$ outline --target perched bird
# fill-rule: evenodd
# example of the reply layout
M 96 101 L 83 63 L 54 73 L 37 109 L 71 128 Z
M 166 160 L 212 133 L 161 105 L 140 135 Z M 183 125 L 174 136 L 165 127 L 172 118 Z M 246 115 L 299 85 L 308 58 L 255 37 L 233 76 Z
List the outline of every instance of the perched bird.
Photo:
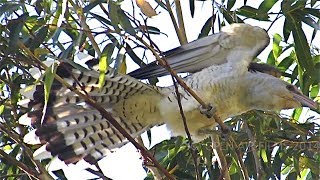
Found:
M 266 30 L 260 28 L 242 24 L 239 26 L 247 26 L 247 28 L 236 28 L 240 25 L 236 23 L 229 26 L 224 26 L 219 33 L 198 39 L 194 41 L 163 53 L 163 56 L 172 69 L 174 69 L 177 73 L 181 73 L 185 72 L 194 73 L 213 65 L 219 65 L 227 63 L 232 63 L 236 64 L 240 62 L 239 59 L 250 61 L 250 65 L 246 67 L 252 71 L 257 71 L 271 74 L 280 78 L 281 74 L 276 68 L 269 65 L 251 62 L 260 52 L 268 46 L 270 39 L 267 34 L 262 32 Z M 157 61 L 155 61 L 129 73 L 130 76 L 139 79 L 145 79 L 167 75 L 169 74 L 167 70 L 159 65 Z M 259 35 L 262 37 L 256 37 L 249 35 L 252 31 L 261 31 Z M 259 39 L 259 41 L 255 40 Z
M 244 47 L 234 51 L 233 55 L 246 50 L 249 55 L 241 59 L 236 56 L 227 56 L 227 63 L 210 66 L 185 78 L 186 84 L 195 91 L 203 101 L 213 106 L 217 115 L 223 120 L 254 109 L 266 111 L 274 111 L 299 107 L 303 105 L 313 108 L 317 108 L 317 103 L 305 96 L 294 86 L 280 79 L 265 73 L 248 71 L 248 67 L 252 59 L 253 52 L 247 51 L 255 47 L 261 47 L 267 36 L 266 32 L 260 28 L 244 24 L 232 25 L 226 30 L 230 35 L 224 46 L 229 47 L 228 43 L 235 44 L 244 43 Z M 49 101 L 45 109 L 43 100 L 44 94 L 43 86 L 39 85 L 35 86 L 31 95 L 27 95 L 31 100 L 28 105 L 32 110 L 20 118 L 20 122 L 28 120 L 34 122 L 42 121 L 42 125 L 34 132 L 39 139 L 45 145 L 34 153 L 36 159 L 44 158 L 45 151 L 53 156 L 57 156 L 66 163 L 74 163 L 83 158 L 90 163 L 94 163 L 108 154 L 112 149 L 120 147 L 128 142 L 97 110 L 85 104 L 84 100 L 58 82 L 54 81 L 50 94 Z M 57 73 L 75 88 L 90 96 L 114 116 L 121 126 L 129 132 L 132 137 L 136 137 L 153 126 L 165 123 L 173 135 L 186 135 L 180 114 L 174 87 L 157 87 L 143 83 L 127 75 L 117 74 L 110 69 L 105 75 L 105 84 L 99 89 L 99 72 L 91 70 L 80 71 L 65 63 L 58 66 Z M 206 132 L 217 125 L 213 118 L 208 118 L 200 112 L 198 103 L 190 94 L 180 87 L 181 101 L 186 118 L 187 124 L 193 140 L 200 141 L 209 136 Z M 236 32 L 247 32 L 247 36 L 238 36 Z

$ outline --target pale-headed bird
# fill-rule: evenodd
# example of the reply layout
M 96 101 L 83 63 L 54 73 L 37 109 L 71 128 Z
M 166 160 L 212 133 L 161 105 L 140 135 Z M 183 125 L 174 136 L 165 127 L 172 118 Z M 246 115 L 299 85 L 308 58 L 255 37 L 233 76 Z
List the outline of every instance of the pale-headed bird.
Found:
M 212 105 L 217 116 L 223 120 L 246 112 L 254 109 L 266 111 L 274 111 L 305 106 L 317 109 L 319 105 L 302 94 L 296 87 L 278 78 L 265 73 L 248 71 L 248 67 L 255 55 L 269 42 L 267 33 L 263 29 L 244 24 L 234 24 L 224 28 L 224 39 L 219 36 L 219 47 L 214 46 L 217 42 L 214 37 L 211 44 L 208 37 L 204 40 L 205 44 L 197 44 L 202 48 L 208 47 L 208 56 L 202 58 L 211 58 L 210 52 L 214 51 L 216 57 L 221 47 L 234 48 L 232 53 L 222 59 L 221 65 L 211 64 L 206 64 L 208 67 L 185 78 L 186 84 L 195 91 L 198 96 L 205 102 Z M 39 137 L 44 146 L 35 152 L 35 158 L 40 159 L 45 157 L 46 152 L 53 156 L 57 156 L 66 163 L 74 163 L 83 158 L 90 163 L 94 163 L 104 157 L 114 149 L 120 147 L 128 142 L 97 110 L 85 104 L 84 100 L 58 82 L 54 81 L 47 106 L 43 115 L 44 104 L 43 100 L 44 94 L 42 85 L 35 86 L 34 91 L 29 97 L 31 100 L 28 105 L 33 109 L 19 119 L 22 123 L 28 119 L 33 122 L 39 122 L 43 116 L 42 125 L 35 131 L 35 135 Z M 110 68 L 105 75 L 105 84 L 99 88 L 99 72 L 91 70 L 80 71 L 67 64 L 58 66 L 57 73 L 75 88 L 86 94 L 90 95 L 93 99 L 111 113 L 120 124 L 126 130 L 135 138 L 148 129 L 156 125 L 165 123 L 173 135 L 186 135 L 178 105 L 174 87 L 160 87 L 149 85 L 127 75 L 117 74 Z M 199 111 L 200 105 L 190 94 L 180 87 L 181 101 L 187 124 L 193 140 L 200 141 L 210 135 L 202 132 L 215 128 L 217 124 L 213 118 L 209 118 Z M 183 53 L 180 58 L 193 60 L 188 56 L 195 57 L 202 54 Z M 198 51 L 190 49 L 190 53 Z M 209 63 L 204 59 L 203 63 Z

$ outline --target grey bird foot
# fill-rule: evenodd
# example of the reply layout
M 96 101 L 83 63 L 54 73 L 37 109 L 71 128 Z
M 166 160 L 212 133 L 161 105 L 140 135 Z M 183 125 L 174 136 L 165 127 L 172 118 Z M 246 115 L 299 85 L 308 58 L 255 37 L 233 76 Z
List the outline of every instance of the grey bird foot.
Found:
M 225 128 L 219 128 L 219 130 L 204 128 L 200 129 L 199 132 L 200 135 L 219 135 L 221 138 L 226 140 L 229 139 L 231 132 L 231 131 L 230 127 L 226 126 Z
M 201 104 L 199 108 L 201 114 L 207 115 L 205 116 L 208 118 L 212 118 L 214 114 L 216 111 L 216 110 L 210 103 L 206 106 L 208 107 L 203 107 Z
M 228 140 L 229 139 L 231 130 L 229 126 L 224 126 L 224 128 L 221 127 L 220 131 L 221 129 L 221 138 L 222 138 L 226 140 Z

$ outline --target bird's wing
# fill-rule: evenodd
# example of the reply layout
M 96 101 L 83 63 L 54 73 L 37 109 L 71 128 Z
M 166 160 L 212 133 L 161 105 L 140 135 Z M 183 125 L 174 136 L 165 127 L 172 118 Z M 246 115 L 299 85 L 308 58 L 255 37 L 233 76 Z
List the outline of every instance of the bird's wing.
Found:
M 67 163 L 73 163 L 83 158 L 88 162 L 93 163 L 100 159 L 112 150 L 125 144 L 127 141 L 122 134 L 117 131 L 107 120 L 103 118 L 99 111 L 86 104 L 84 100 L 72 91 L 64 86 L 58 81 L 54 81 L 49 94 L 49 99 L 46 106 L 44 100 L 44 90 L 43 85 L 36 85 L 31 89 L 26 89 L 21 92 L 24 96 L 30 98 L 29 102 L 26 104 L 31 110 L 20 118 L 19 123 L 27 125 L 33 125 L 39 128 L 35 131 L 34 135 L 26 136 L 24 140 L 30 143 L 32 139 L 34 140 L 38 139 L 41 143 L 45 143 L 45 148 L 41 149 L 35 153 L 35 158 L 41 158 L 47 154 L 41 150 L 49 151 L 52 156 L 57 155 L 59 158 Z M 99 72 L 86 70 L 80 71 L 65 63 L 58 66 L 56 73 L 76 89 L 88 95 L 107 110 L 109 110 L 113 113 L 113 106 L 118 103 L 130 98 L 141 95 L 148 94 L 153 97 L 161 95 L 157 88 L 152 86 L 147 85 L 129 76 L 114 73 L 110 68 L 105 75 L 105 82 L 103 86 L 99 87 Z M 137 120 L 128 120 L 123 117 L 119 117 L 115 112 L 114 116 L 117 122 L 130 133 L 132 137 L 136 137 L 149 127 L 149 123 L 141 123 Z
M 266 32 L 260 28 L 245 24 L 233 24 L 229 26 L 226 26 L 218 33 L 199 39 L 164 53 L 164 56 L 168 64 L 177 72 L 196 72 L 213 65 L 218 65 L 226 63 L 232 63 L 244 61 L 251 62 L 255 56 L 259 54 L 269 43 L 269 38 Z M 131 76 L 140 79 L 144 79 L 166 75 L 169 73 L 155 62 L 153 62 L 128 74 Z

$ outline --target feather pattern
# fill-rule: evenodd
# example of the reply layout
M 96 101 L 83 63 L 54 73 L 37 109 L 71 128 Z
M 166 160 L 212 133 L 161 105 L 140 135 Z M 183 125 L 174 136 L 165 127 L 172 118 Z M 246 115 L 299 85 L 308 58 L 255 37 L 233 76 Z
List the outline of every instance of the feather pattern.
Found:
M 35 132 L 41 142 L 45 144 L 45 148 L 41 148 L 35 152 L 36 158 L 47 157 L 48 153 L 41 152 L 46 149 L 52 156 L 57 156 L 66 163 L 74 163 L 82 159 L 94 163 L 109 153 L 127 143 L 126 139 L 96 110 L 89 106 L 72 91 L 64 87 L 59 82 L 54 81 L 51 90 L 48 105 L 44 106 L 44 94 L 42 86 L 33 87 L 34 92 L 28 95 L 31 99 L 28 105 L 32 110 L 23 116 L 21 122 L 28 124 L 25 119 L 29 118 L 31 122 L 39 127 Z M 255 48 L 245 52 L 248 56 L 237 56 L 242 48 L 237 48 L 226 57 L 228 62 L 218 65 L 213 65 L 193 74 L 185 79 L 186 84 L 196 92 L 204 102 L 209 103 L 214 106 L 215 112 L 222 120 L 255 109 L 266 111 L 271 111 L 299 107 L 304 103 L 314 108 L 316 104 L 301 93 L 297 88 L 271 75 L 264 73 L 248 71 L 248 66 L 252 59 L 248 59 L 260 48 Z M 99 88 L 99 73 L 93 70 L 78 70 L 67 64 L 63 63 L 57 68 L 57 74 L 64 78 L 72 87 L 90 96 L 111 113 L 118 123 L 135 138 L 152 126 L 165 123 L 171 132 L 175 135 L 186 135 L 179 110 L 174 87 L 158 87 L 145 84 L 127 75 L 117 74 L 110 68 L 105 75 L 105 83 Z M 205 139 L 209 134 L 202 134 L 203 130 L 211 129 L 216 126 L 215 120 L 200 113 L 199 104 L 188 92 L 179 87 L 179 92 L 182 98 L 181 102 L 186 117 L 186 121 L 193 140 L 199 141 Z M 241 33 L 248 29 L 257 33 L 250 34 L 241 40 L 238 36 L 225 37 L 225 41 L 219 43 L 226 48 L 232 48 L 244 43 L 244 49 L 261 46 L 260 40 L 265 38 L 266 33 L 261 29 L 247 25 L 237 25 L 225 30 L 230 34 L 238 32 L 232 30 L 243 27 Z M 205 40 L 204 44 L 197 42 L 198 49 L 190 47 L 188 51 L 201 54 L 207 52 L 201 51 L 212 45 Z M 177 58 L 187 59 L 197 57 L 186 51 L 173 50 L 180 54 Z M 43 118 L 41 126 L 39 122 Z
M 186 72 L 192 73 L 197 72 L 209 66 L 230 63 L 236 64 L 246 62 L 243 66 L 245 70 L 250 62 L 269 44 L 270 39 L 266 31 L 260 28 L 244 24 L 235 24 L 223 27 L 219 33 L 202 38 L 168 51 L 163 54 L 165 59 L 172 69 L 179 73 Z M 131 76 L 140 79 L 146 79 L 159 76 L 168 75 L 168 72 L 163 68 L 156 63 L 158 62 L 153 62 L 128 74 Z

